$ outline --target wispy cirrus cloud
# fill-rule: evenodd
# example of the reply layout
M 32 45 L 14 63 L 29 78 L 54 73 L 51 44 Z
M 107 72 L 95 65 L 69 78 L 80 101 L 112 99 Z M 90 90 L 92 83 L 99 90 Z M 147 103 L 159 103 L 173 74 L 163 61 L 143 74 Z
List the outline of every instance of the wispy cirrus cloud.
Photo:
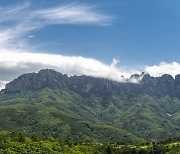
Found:
M 93 24 L 104 25 L 108 25 L 112 17 L 100 14 L 95 11 L 93 11 L 94 8 L 90 6 L 84 5 L 79 5 L 71 4 L 69 5 L 47 9 L 38 10 L 33 12 L 32 17 L 40 19 L 44 21 L 44 24 Z
M 51 8 L 32 10 L 31 7 L 31 3 L 27 2 L 19 5 L 10 6 L 6 7 L 0 7 L 0 13 L 1 11 L 0 18 L 0 45 L 3 46 L 11 45 L 13 41 L 14 42 L 18 42 L 23 41 L 23 37 L 28 33 L 32 31 L 37 30 L 49 25 L 56 24 L 94 24 L 103 26 L 104 25 L 108 25 L 110 22 L 112 18 L 111 16 L 104 15 L 97 12 L 93 7 L 86 5 L 75 4 L 63 5 Z
M 6 22 L 8 21 L 12 21 L 10 22 L 15 21 L 13 22 L 22 21 L 24 18 L 24 20 L 28 18 L 28 17 L 23 15 L 23 14 L 27 14 L 28 13 L 27 9 L 29 8 L 31 4 L 30 2 L 26 2 L 26 3 L 19 4 L 11 6 L 4 7 L 0 6 L 0 23 Z

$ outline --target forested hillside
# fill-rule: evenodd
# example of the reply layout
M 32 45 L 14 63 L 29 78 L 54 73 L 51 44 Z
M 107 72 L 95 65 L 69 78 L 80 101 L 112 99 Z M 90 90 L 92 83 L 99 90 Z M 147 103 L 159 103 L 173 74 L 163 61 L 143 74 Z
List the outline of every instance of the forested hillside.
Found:
M 0 101 L 0 129 L 3 130 L 20 131 L 27 135 L 31 134 L 34 132 L 40 137 L 52 137 L 62 139 L 69 139 L 78 142 L 99 142 L 104 143 L 117 142 L 140 143 L 147 141 L 164 139 L 174 136 L 179 135 L 180 115 L 180 100 L 171 93 L 168 93 L 168 88 L 169 86 L 178 88 L 178 82 L 173 79 L 173 85 L 170 84 L 168 75 L 158 78 L 153 78 L 148 75 L 144 75 L 141 81 L 138 83 L 127 82 L 123 83 L 119 83 L 103 79 L 94 78 L 85 76 L 79 76 L 68 77 L 52 70 L 43 70 L 38 73 L 26 74 L 21 76 L 7 85 L 5 90 L 1 90 Z M 155 86 L 149 84 L 153 82 Z M 137 78 L 140 76 L 132 76 Z

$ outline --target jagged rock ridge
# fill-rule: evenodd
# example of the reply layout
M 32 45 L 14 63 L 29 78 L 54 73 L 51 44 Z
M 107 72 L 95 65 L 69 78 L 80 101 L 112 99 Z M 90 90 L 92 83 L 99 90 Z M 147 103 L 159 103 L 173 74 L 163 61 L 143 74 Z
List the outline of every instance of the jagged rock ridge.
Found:
M 153 77 L 148 74 L 144 74 L 140 75 L 136 74 L 131 76 L 127 82 L 121 82 L 123 83 L 112 81 L 107 79 L 97 78 L 92 77 L 83 75 L 81 76 L 74 76 L 68 77 L 68 76 L 50 69 L 41 70 L 37 73 L 32 73 L 24 74 L 19 77 L 6 85 L 5 90 L 4 88 L 3 93 L 14 93 L 31 90 L 38 90 L 46 87 L 53 88 L 68 88 L 79 93 L 97 93 L 101 94 L 110 93 L 116 93 L 120 95 L 127 94 L 125 95 L 134 96 L 145 93 L 150 94 L 148 95 L 164 96 L 168 95 L 172 97 L 180 98 L 180 75 L 176 75 L 175 79 L 170 75 L 166 74 L 160 77 Z M 132 79 L 140 79 L 138 83 L 130 82 Z

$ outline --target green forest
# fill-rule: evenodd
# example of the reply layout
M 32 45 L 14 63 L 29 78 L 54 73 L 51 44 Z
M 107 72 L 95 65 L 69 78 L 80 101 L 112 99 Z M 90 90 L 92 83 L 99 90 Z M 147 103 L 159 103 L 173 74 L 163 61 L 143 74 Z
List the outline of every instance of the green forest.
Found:
M 5 130 L 21 132 L 26 135 L 30 135 L 34 132 L 40 137 L 50 137 L 64 139 L 69 139 L 78 142 L 102 142 L 100 143 L 119 142 L 138 143 L 149 142 L 153 139 L 159 140 L 166 139 L 170 137 L 179 136 L 179 127 L 180 123 L 179 110 L 180 103 L 179 99 L 167 97 L 158 98 L 147 95 L 147 94 L 138 96 L 134 98 L 130 98 L 124 95 L 124 97 L 120 97 L 116 94 L 113 93 L 105 96 L 95 95 L 90 93 L 83 96 L 65 88 L 59 89 L 52 89 L 47 88 L 37 91 L 22 92 L 15 94 L 4 94 L 0 95 L 0 129 Z M 167 113 L 172 114 L 168 117 Z
M 6 131 L 0 131 L 0 153 L 5 154 L 20 153 L 24 154 L 28 153 L 35 154 L 42 154 L 42 153 L 46 154 L 50 153 L 57 154 L 55 153 L 74 154 L 108 154 L 147 154 L 155 152 L 159 154 L 165 154 L 163 153 L 172 154 L 179 153 L 180 149 L 180 137 L 172 138 L 159 142 L 152 144 L 154 143 L 146 143 L 139 145 L 131 145 L 127 143 L 115 143 L 103 144 L 98 142 L 94 143 L 86 143 L 82 142 L 76 143 L 69 140 L 60 140 L 52 138 L 53 137 L 47 138 L 38 138 L 35 133 L 28 137 L 21 133 Z
M 153 148 L 152 139 L 156 139 L 155 150 L 159 153 L 178 153 L 180 150 L 180 138 L 177 137 L 179 132 L 177 131 L 179 122 L 178 112 L 171 116 L 163 115 L 167 112 L 172 114 L 176 110 L 178 111 L 179 103 L 179 99 L 172 99 L 168 97 L 158 98 L 159 99 L 146 95 L 139 96 L 135 99 L 125 98 L 121 99 L 115 94 L 105 96 L 106 98 L 89 95 L 90 96 L 81 96 L 67 89 L 52 89 L 46 88 L 38 91 L 32 91 L 13 94 L 4 94 L 0 96 L 0 130 L 0 153 L 67 153 L 106 153 L 110 154 L 117 153 L 125 153 L 129 154 L 140 153 L 153 153 Z M 134 102 L 132 103 L 126 104 L 127 100 Z M 116 101 L 122 102 L 117 105 Z M 105 104 L 106 102 L 110 102 L 110 104 Z

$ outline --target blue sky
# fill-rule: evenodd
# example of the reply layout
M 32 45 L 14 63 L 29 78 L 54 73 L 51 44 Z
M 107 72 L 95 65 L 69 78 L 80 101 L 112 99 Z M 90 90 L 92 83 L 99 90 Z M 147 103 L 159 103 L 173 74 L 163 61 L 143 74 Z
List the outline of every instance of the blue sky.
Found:
M 97 0 L 89 2 L 89 0 L 76 2 L 79 4 L 83 4 L 95 6 L 95 10 L 109 16 L 114 17 L 109 23 L 109 26 L 85 25 L 52 25 L 34 33 L 37 37 L 31 43 L 52 42 L 53 45 L 44 46 L 44 51 L 47 47 L 49 52 L 55 52 L 68 55 L 83 55 L 81 56 L 96 58 L 108 63 L 114 58 L 119 58 L 124 65 L 136 66 L 143 65 L 150 65 L 158 63 L 161 61 L 179 61 L 180 37 L 180 19 L 179 21 L 180 13 L 179 8 L 180 2 L 176 0 L 145 0 L 134 0 L 136 1 L 128 0 L 122 0 L 114 1 L 110 0 L 98 1 Z M 40 8 L 65 4 L 74 2 L 75 1 L 53 1 L 51 2 L 45 1 L 38 3 L 36 1 L 31 3 L 40 7 Z
M 9 80 L 23 73 L 34 71 L 38 71 L 36 68 L 40 69 L 45 67 L 52 68 L 67 74 L 71 75 L 75 74 L 80 75 L 84 74 L 99 77 L 103 77 L 117 80 L 121 74 L 125 76 L 134 73 L 139 73 L 144 71 L 154 76 L 158 76 L 167 73 L 174 75 L 180 73 L 180 51 L 180 34 L 180 10 L 179 12 L 180 1 L 176 0 L 114 0 L 80 0 L 76 1 L 68 0 L 43 0 L 39 1 L 35 0 L 24 1 L 20 0 L 0 0 L 0 11 L 2 12 L 0 16 L 0 57 L 16 54 L 13 59 L 0 59 L 1 68 L 0 80 L 5 81 L 6 75 L 10 76 Z M 24 57 L 25 60 L 19 58 L 18 53 L 33 53 L 32 58 L 37 57 L 36 54 L 43 54 L 42 57 L 46 54 L 52 56 L 54 55 L 63 56 L 61 60 L 68 58 L 78 58 L 70 65 L 65 62 L 60 64 L 58 63 L 60 59 L 55 58 L 58 64 L 30 60 Z M 86 68 L 80 66 L 78 57 L 87 59 L 86 70 L 81 71 Z M 88 60 L 93 60 L 98 63 L 87 62 Z M 114 76 L 109 78 L 110 74 L 114 74 Z M 104 72 L 98 71 L 104 69 Z M 89 69 L 90 73 L 87 73 Z

